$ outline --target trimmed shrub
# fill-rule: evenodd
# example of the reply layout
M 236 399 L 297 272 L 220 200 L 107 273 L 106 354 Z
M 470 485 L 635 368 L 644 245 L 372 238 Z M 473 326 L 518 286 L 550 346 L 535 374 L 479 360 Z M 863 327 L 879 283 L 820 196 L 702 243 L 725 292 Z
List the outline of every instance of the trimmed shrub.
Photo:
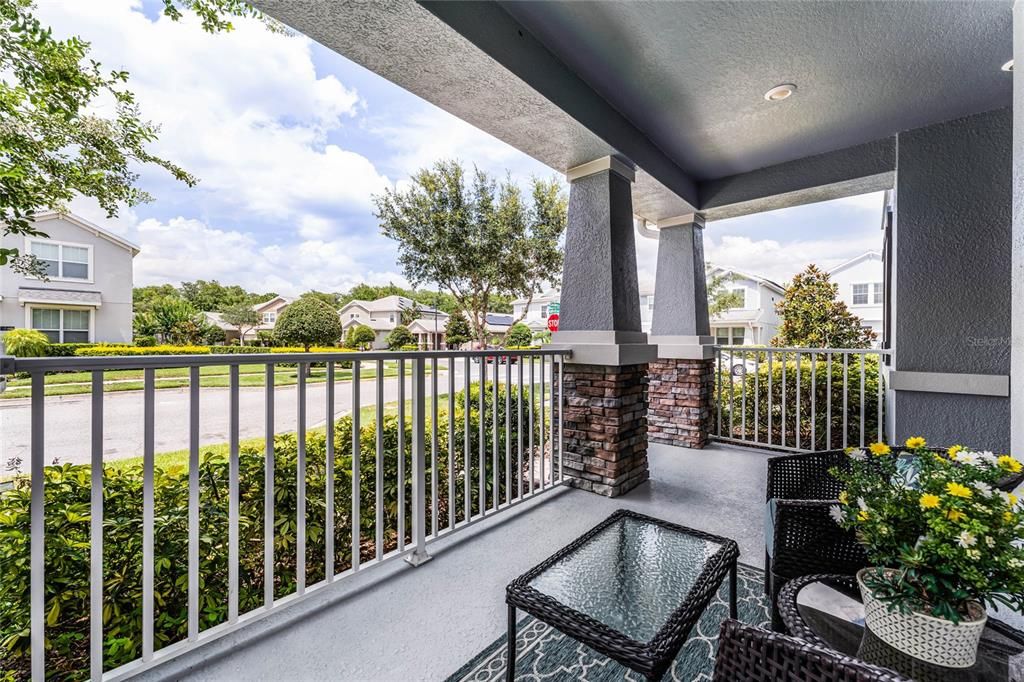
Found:
M 532 330 L 525 323 L 519 322 L 511 327 L 506 338 L 506 345 L 512 347 L 520 347 L 531 345 L 533 335 Z
M 260 346 L 246 346 L 230 345 L 228 346 L 211 346 L 209 351 L 213 354 L 268 354 L 272 352 L 271 348 Z
M 157 340 L 155 336 L 147 335 L 142 335 L 134 338 L 133 341 L 136 346 L 144 347 L 148 347 L 157 345 Z
M 89 465 L 46 466 L 45 484 L 47 656 L 48 670 L 57 680 L 88 678 L 90 471 Z M 141 531 L 143 478 L 141 466 L 104 469 L 104 536 L 105 664 L 108 670 L 137 658 L 141 650 Z M 450 509 L 456 521 L 465 520 L 466 474 L 471 515 L 491 506 L 496 492 L 500 504 L 508 501 L 524 485 L 525 462 L 516 462 L 516 443 L 512 443 L 511 489 L 506 489 L 505 457 L 499 457 L 497 472 L 490 456 L 484 457 L 485 497 L 479 497 L 480 393 L 475 385 L 469 394 L 469 458 L 465 457 L 466 394 L 454 395 L 455 444 L 450 455 L 447 438 L 439 439 L 435 471 L 427 460 L 427 480 L 438 484 L 438 528 L 447 526 Z M 0 677 L 29 678 L 30 485 L 23 476 L 0 495 L 0 631 Z M 154 485 L 156 520 L 155 592 L 157 605 L 154 637 L 158 648 L 187 637 L 187 619 L 188 473 L 182 466 L 156 470 Z M 200 629 L 226 622 L 228 581 L 228 463 L 225 457 L 204 453 L 200 465 Z M 263 606 L 264 460 L 261 448 L 243 448 L 239 458 L 239 610 L 243 613 Z M 404 489 L 406 541 L 412 542 L 412 421 L 409 414 L 403 423 L 389 415 L 383 422 L 383 552 L 398 548 L 398 429 L 404 430 Z M 326 433 L 312 432 L 306 438 L 306 584 L 324 580 L 325 546 Z M 352 419 L 344 416 L 335 424 L 335 572 L 351 567 L 351 523 Z M 360 429 L 360 555 L 365 561 L 375 557 L 375 523 L 376 483 L 376 424 L 372 420 Z M 295 519 L 297 442 L 294 433 L 275 437 L 275 519 Z M 503 454 L 506 437 L 516 438 L 519 400 L 526 414 L 529 393 L 511 394 L 510 432 L 504 432 L 504 392 L 500 391 L 495 406 L 493 384 L 485 384 L 483 438 L 488 453 L 495 437 Z M 280 598 L 296 591 L 296 528 L 288 521 L 275 527 L 275 595 Z M 447 432 L 449 415 L 446 410 L 438 415 L 438 433 Z M 424 505 L 429 529 L 432 523 L 429 495 Z M 494 434 L 491 409 L 498 409 L 498 432 Z M 456 499 L 448 498 L 448 481 L 454 479 Z
M 77 349 L 74 355 L 87 357 L 108 356 L 140 356 L 163 355 L 196 355 L 209 354 L 211 351 L 209 346 L 183 346 L 161 345 L 145 347 L 105 344 L 98 345 Z
M 50 340 L 41 332 L 30 329 L 17 328 L 8 331 L 2 335 L 2 339 L 6 353 L 18 357 L 40 357 L 46 355 Z
M 398 350 L 406 346 L 415 345 L 416 339 L 409 329 L 403 325 L 398 325 L 390 332 L 386 338 L 386 342 L 389 350 Z
M 73 357 L 79 349 L 92 347 L 97 344 L 92 343 L 52 343 L 47 347 L 46 354 L 47 357 Z
M 799 366 L 799 390 L 797 382 L 797 364 L 794 358 L 783 363 L 779 353 L 774 354 L 771 370 L 771 410 L 769 418 L 769 371 L 766 353 L 761 352 L 757 372 L 747 371 L 741 376 L 732 376 L 726 366 L 716 378 L 716 394 L 720 391 L 722 434 L 735 438 L 743 438 L 745 424 L 747 440 L 769 441 L 769 419 L 771 420 L 771 444 L 780 445 L 784 433 L 786 446 L 795 446 L 798 428 L 801 448 L 815 450 L 844 448 L 843 428 L 844 414 L 846 421 L 846 444 L 858 444 L 862 427 L 860 358 L 850 355 L 846 372 L 846 408 L 844 412 L 844 373 L 842 357 L 833 353 L 830 383 L 828 363 L 824 353 L 817 353 L 814 362 L 803 352 Z M 878 439 L 879 413 L 879 369 L 877 356 L 864 356 L 864 371 L 863 428 L 865 441 L 870 442 Z M 716 406 L 712 416 L 716 429 L 719 417 Z M 756 353 L 750 352 L 744 356 L 752 361 Z M 812 392 L 815 407 L 812 421 Z M 800 408 L 798 415 L 797 404 L 798 391 Z

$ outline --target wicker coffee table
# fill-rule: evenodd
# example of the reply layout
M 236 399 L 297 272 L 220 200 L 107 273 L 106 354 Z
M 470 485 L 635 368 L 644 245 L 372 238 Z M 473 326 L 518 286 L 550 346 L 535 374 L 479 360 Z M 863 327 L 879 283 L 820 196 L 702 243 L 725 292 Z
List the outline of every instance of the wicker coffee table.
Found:
M 728 574 L 730 581 L 730 616 L 736 618 L 736 563 L 739 552 L 735 541 L 620 509 L 603 522 L 507 586 L 506 599 L 508 606 L 508 680 L 514 679 L 517 607 L 604 655 L 656 681 L 664 674 Z

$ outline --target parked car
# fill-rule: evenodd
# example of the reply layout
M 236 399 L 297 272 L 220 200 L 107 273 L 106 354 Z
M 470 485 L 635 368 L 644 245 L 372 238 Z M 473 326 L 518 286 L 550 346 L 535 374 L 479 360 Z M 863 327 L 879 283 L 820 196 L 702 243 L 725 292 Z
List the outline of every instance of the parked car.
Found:
M 749 371 L 751 372 L 756 371 L 757 365 L 752 358 L 752 354 L 741 353 L 736 353 L 724 350 L 721 354 L 721 367 L 728 368 L 732 375 L 736 377 L 743 377 Z

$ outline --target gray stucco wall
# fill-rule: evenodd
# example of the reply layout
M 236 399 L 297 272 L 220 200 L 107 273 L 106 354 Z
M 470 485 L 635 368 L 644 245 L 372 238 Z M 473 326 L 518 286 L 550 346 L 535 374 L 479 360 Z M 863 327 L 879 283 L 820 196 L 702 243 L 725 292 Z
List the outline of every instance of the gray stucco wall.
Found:
M 570 192 L 559 327 L 561 331 L 641 331 L 634 229 L 631 196 L 631 183 L 614 172 L 604 171 L 572 181 Z
M 1011 320 L 1011 258 L 1012 114 L 1008 108 L 901 133 L 898 146 L 896 219 L 894 234 L 895 368 L 899 371 L 1009 375 Z M 1009 399 L 1003 398 L 899 391 L 895 397 L 895 439 L 922 434 L 934 443 L 960 443 L 1002 451 L 1009 450 Z
M 101 305 L 94 311 L 93 341 L 128 342 L 132 341 L 132 310 L 133 264 L 132 253 L 126 248 L 60 218 L 56 218 L 38 223 L 38 228 L 47 234 L 51 240 L 92 246 L 92 281 L 44 281 L 27 278 L 5 267 L 0 269 L 0 326 L 26 327 L 26 307 L 19 302 L 19 291 L 21 287 L 96 292 L 101 294 Z M 0 240 L 2 246 L 25 251 L 25 238 L 17 235 L 5 235 Z

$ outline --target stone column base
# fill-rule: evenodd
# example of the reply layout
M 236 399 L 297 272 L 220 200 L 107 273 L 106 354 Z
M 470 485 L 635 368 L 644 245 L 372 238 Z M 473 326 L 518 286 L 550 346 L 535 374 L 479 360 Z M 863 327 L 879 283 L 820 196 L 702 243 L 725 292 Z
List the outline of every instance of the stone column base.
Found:
M 660 359 L 649 364 L 649 385 L 648 436 L 650 441 L 682 447 L 701 449 L 707 445 L 711 428 L 714 379 L 714 361 L 698 359 Z
M 565 364 L 563 386 L 566 404 L 563 420 L 563 467 L 569 485 L 611 497 L 622 495 L 648 479 L 647 432 L 646 364 L 618 366 Z

